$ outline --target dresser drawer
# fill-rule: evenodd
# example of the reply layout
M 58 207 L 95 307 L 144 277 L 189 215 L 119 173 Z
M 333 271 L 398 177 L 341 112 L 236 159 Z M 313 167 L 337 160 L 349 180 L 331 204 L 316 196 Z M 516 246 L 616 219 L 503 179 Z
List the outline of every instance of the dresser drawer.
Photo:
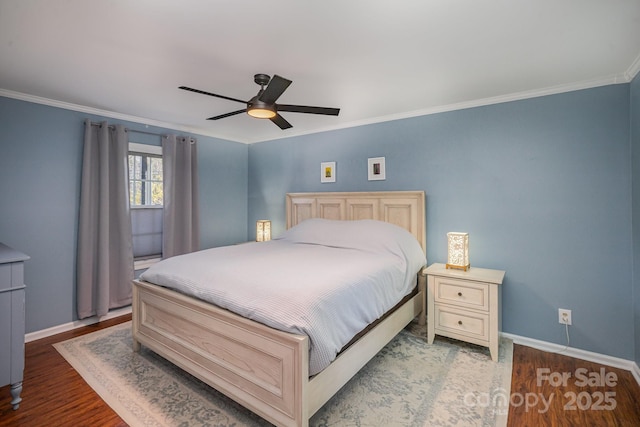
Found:
M 479 313 L 458 309 L 448 306 L 435 305 L 435 330 L 445 332 L 449 335 L 450 333 L 459 334 L 481 340 L 489 340 L 489 314 Z
M 23 262 L 14 262 L 8 263 L 0 264 L 0 291 L 23 286 L 24 277 L 23 266 Z
M 12 274 L 11 263 L 5 264 L 0 264 L 0 291 L 8 289 L 12 287 Z
M 485 283 L 441 277 L 436 277 L 434 293 L 435 302 L 440 303 L 452 304 L 458 307 L 464 307 L 487 311 L 489 308 L 489 286 Z

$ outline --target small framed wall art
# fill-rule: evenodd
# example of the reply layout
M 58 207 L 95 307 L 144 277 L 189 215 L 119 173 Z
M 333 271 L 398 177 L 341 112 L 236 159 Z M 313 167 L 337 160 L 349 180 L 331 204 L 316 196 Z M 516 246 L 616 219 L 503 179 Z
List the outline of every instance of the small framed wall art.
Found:
M 386 180 L 385 163 L 385 157 L 378 157 L 374 158 L 368 158 L 368 181 L 377 180 Z
M 321 162 L 321 183 L 332 183 L 336 181 L 336 162 Z

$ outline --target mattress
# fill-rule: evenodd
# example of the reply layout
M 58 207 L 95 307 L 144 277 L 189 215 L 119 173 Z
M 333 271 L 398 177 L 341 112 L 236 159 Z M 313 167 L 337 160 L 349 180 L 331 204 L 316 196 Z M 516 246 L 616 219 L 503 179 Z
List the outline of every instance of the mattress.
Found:
M 374 220 L 350 221 L 336 221 L 321 219 L 309 219 L 286 231 L 282 236 L 269 242 L 251 243 L 209 249 L 166 259 L 150 267 L 140 278 L 145 281 L 169 288 L 208 302 L 273 328 L 309 336 L 309 374 L 313 375 L 321 371 L 333 361 L 340 350 L 359 332 L 394 306 L 415 287 L 416 274 L 427 262 L 419 244 L 411 234 L 398 226 Z

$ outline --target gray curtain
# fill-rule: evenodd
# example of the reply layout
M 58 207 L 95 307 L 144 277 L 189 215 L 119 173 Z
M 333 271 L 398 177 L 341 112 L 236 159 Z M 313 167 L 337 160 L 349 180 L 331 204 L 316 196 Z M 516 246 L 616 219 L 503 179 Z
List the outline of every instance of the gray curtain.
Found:
M 128 140 L 125 128 L 120 125 L 108 126 L 106 122 L 95 125 L 86 119 L 85 128 L 79 219 L 77 263 L 77 311 L 80 319 L 95 315 L 102 316 L 106 315 L 109 309 L 131 304 L 132 296 L 132 281 L 134 276 L 131 223 L 129 212 L 128 179 L 127 157 L 128 153 Z
M 172 135 L 165 135 L 163 139 L 163 214 L 163 258 L 174 256 L 199 250 L 199 223 L 197 155 L 197 146 L 195 138 L 179 137 Z

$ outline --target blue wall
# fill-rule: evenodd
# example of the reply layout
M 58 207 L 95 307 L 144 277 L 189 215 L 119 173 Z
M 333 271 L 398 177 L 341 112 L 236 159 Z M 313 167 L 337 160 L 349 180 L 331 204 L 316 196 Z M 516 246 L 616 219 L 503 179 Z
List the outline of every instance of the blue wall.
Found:
M 0 241 L 31 256 L 25 267 L 26 295 L 26 327 L 28 333 L 77 320 L 75 290 L 75 265 L 83 136 L 84 130 L 83 120 L 88 117 L 94 121 L 107 120 L 111 123 L 124 123 L 128 128 L 152 132 L 184 134 L 180 132 L 110 119 L 52 107 L 0 97 Z M 201 219 L 201 244 L 203 248 L 240 242 L 247 239 L 247 145 L 196 135 L 198 140 Z M 161 138 L 130 132 L 131 141 L 158 145 Z
M 257 218 L 271 218 L 275 236 L 284 230 L 285 192 L 316 191 L 423 190 L 427 193 L 427 255 L 429 262 L 446 262 L 446 234 L 449 230 L 470 232 L 470 257 L 472 266 L 507 270 L 503 290 L 503 331 L 559 344 L 566 344 L 564 327 L 558 323 L 558 308 L 572 309 L 571 346 L 627 359 L 634 359 L 634 315 L 632 297 L 631 180 L 629 103 L 630 85 L 622 84 L 328 132 L 255 144 L 249 146 L 249 231 Z M 386 181 L 367 181 L 367 158 L 386 156 Z M 336 161 L 336 184 L 320 183 L 320 162 Z
M 635 338 L 635 358 L 636 364 L 640 365 L 640 73 L 631 83 L 631 115 L 631 135 L 633 182 L 633 191 L 632 195 L 633 205 L 633 256 L 634 260 L 633 279 L 634 328 Z
M 254 238 L 255 219 L 270 218 L 276 235 L 284 230 L 284 193 L 303 191 L 425 190 L 427 194 L 427 254 L 430 263 L 446 261 L 446 231 L 467 231 L 471 235 L 471 265 L 507 270 L 503 291 L 503 331 L 565 345 L 564 328 L 556 322 L 558 307 L 572 309 L 571 346 L 623 358 L 640 360 L 640 278 L 631 274 L 640 268 L 640 166 L 640 141 L 640 79 L 629 83 L 328 132 L 247 145 L 197 135 L 199 142 L 202 247 L 220 246 Z M 0 241 L 32 256 L 26 267 L 28 333 L 75 320 L 75 257 L 84 117 L 97 121 L 106 119 L 83 113 L 0 97 Z M 367 181 L 367 157 L 386 156 L 386 181 Z M 337 183 L 320 184 L 320 162 L 337 161 Z M 106 118 L 110 123 L 120 122 L 133 129 L 164 133 L 179 132 Z M 158 144 L 156 137 L 131 133 L 133 141 Z

